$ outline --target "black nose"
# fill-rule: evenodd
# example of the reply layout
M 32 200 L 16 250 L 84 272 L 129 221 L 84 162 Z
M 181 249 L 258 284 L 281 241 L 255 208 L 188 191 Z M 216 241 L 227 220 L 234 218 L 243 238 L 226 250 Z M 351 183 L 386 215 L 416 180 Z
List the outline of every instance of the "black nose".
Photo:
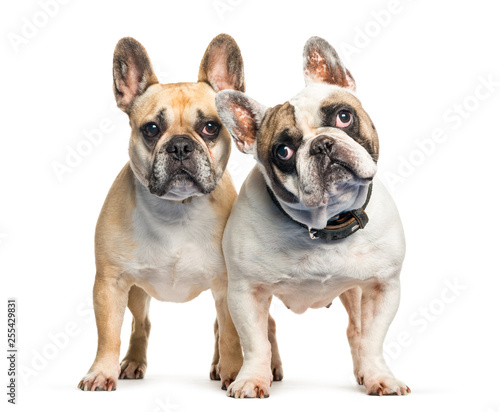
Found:
M 310 154 L 312 155 L 325 154 L 329 154 L 333 151 L 334 140 L 330 137 L 322 135 L 318 136 L 318 138 L 317 136 L 311 144 L 310 149 Z
M 176 160 L 181 161 L 185 160 L 189 158 L 194 149 L 193 141 L 190 137 L 183 135 L 179 135 L 171 138 L 167 145 L 166 150 L 172 158 Z

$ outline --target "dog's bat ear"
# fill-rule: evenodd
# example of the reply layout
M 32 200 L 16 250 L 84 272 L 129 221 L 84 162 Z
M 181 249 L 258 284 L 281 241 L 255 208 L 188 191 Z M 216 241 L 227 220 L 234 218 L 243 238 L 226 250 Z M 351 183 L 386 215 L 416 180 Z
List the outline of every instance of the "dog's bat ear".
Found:
M 238 46 L 233 38 L 226 34 L 220 34 L 213 39 L 207 48 L 201 62 L 199 70 L 198 81 L 208 83 L 217 92 L 228 89 L 244 92 L 245 88 L 244 69 L 243 60 Z
M 353 77 L 343 64 L 334 48 L 325 40 L 319 37 L 312 37 L 305 43 L 303 54 L 303 68 L 306 85 L 313 83 L 324 83 L 337 85 L 355 91 L 356 85 Z
M 115 48 L 113 59 L 113 88 L 116 101 L 119 108 L 128 114 L 135 98 L 142 94 L 149 86 L 159 82 L 153 71 L 149 57 L 144 47 L 136 40 L 129 37 L 124 37 L 118 42 Z
M 254 151 L 257 134 L 267 108 L 239 91 L 225 90 L 217 94 L 216 99 L 216 105 L 219 116 L 223 123 L 230 133 L 239 150 L 245 153 L 250 153 Z

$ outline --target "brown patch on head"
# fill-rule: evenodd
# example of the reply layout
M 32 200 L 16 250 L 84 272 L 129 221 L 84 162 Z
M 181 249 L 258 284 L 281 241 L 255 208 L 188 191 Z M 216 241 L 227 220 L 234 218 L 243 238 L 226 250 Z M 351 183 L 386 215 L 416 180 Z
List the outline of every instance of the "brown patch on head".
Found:
M 285 144 L 296 149 L 300 146 L 302 139 L 302 133 L 296 125 L 295 110 L 294 106 L 287 102 L 271 108 L 266 111 L 259 133 L 257 143 L 257 155 L 261 163 L 265 168 L 268 176 L 273 184 L 272 188 L 275 194 L 287 202 L 294 203 L 298 201 L 295 195 L 288 191 L 281 183 L 286 179 L 287 175 L 295 170 L 281 170 L 274 162 L 274 148 L 281 143 Z
M 290 134 L 301 138 L 301 134 L 296 125 L 295 114 L 295 107 L 288 102 L 283 103 L 267 110 L 264 117 L 259 133 L 257 152 L 260 160 L 264 163 L 269 156 L 269 149 L 273 142 L 275 136 L 284 131 L 289 131 Z
M 372 157 L 375 162 L 379 159 L 379 144 L 378 135 L 371 119 L 367 113 L 363 108 L 359 100 L 353 95 L 347 91 L 339 90 L 336 93 L 323 100 L 320 105 L 323 127 L 334 127 L 335 123 L 336 115 L 340 110 L 349 110 L 353 115 L 353 122 L 351 126 L 342 130 L 365 149 Z

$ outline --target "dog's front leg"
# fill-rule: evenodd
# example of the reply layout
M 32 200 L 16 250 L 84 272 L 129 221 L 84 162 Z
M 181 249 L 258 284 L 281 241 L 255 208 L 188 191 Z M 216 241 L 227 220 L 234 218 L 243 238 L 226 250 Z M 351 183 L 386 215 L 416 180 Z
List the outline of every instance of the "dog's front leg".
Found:
M 217 315 L 216 327 L 217 327 L 215 335 L 218 346 L 217 373 L 222 383 L 221 387 L 225 390 L 235 379 L 240 369 L 243 362 L 243 357 L 239 338 L 229 312 L 227 300 L 227 287 L 225 283 L 212 288 L 212 292 L 215 300 Z
M 387 365 L 383 357 L 383 344 L 388 328 L 394 317 L 399 306 L 400 290 L 399 277 L 384 281 L 370 282 L 362 287 L 361 310 L 361 337 L 359 347 L 359 383 L 364 384 L 368 394 L 381 395 L 395 394 L 400 395 L 405 395 L 411 391 L 404 383 L 396 379 Z
M 263 289 L 240 282 L 230 282 L 228 290 L 228 302 L 231 315 L 241 340 L 244 353 L 244 360 L 243 365 L 236 379 L 228 388 L 228 395 L 237 398 L 243 398 L 268 397 L 270 387 L 273 377 L 271 369 L 271 346 L 268 336 L 268 326 L 270 294 Z
M 120 372 L 119 358 L 120 350 L 120 332 L 123 321 L 125 309 L 127 305 L 128 293 L 131 286 L 130 280 L 118 273 L 104 275 L 98 272 L 94 283 L 93 296 L 94 308 L 98 332 L 98 347 L 95 360 L 89 371 L 80 382 L 78 386 L 80 389 L 93 391 L 100 390 L 104 390 L 111 391 L 116 389 L 118 377 Z

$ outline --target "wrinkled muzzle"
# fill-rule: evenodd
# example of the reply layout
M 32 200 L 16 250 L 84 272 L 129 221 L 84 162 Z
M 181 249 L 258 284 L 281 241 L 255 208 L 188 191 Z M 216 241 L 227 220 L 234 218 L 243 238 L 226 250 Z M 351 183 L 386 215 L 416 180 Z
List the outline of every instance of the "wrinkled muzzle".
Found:
M 169 193 L 183 197 L 210 193 L 217 185 L 218 179 L 207 154 L 201 145 L 189 136 L 181 135 L 173 137 L 159 148 L 155 155 L 148 181 L 148 187 L 151 193 L 161 197 Z
M 377 170 L 377 166 L 371 155 L 360 145 L 348 136 L 341 134 L 321 134 L 311 139 L 299 150 L 297 160 L 297 169 L 299 180 L 299 198 L 307 207 L 314 207 L 329 203 L 333 197 L 340 202 L 344 194 L 350 194 L 354 188 L 370 184 Z

